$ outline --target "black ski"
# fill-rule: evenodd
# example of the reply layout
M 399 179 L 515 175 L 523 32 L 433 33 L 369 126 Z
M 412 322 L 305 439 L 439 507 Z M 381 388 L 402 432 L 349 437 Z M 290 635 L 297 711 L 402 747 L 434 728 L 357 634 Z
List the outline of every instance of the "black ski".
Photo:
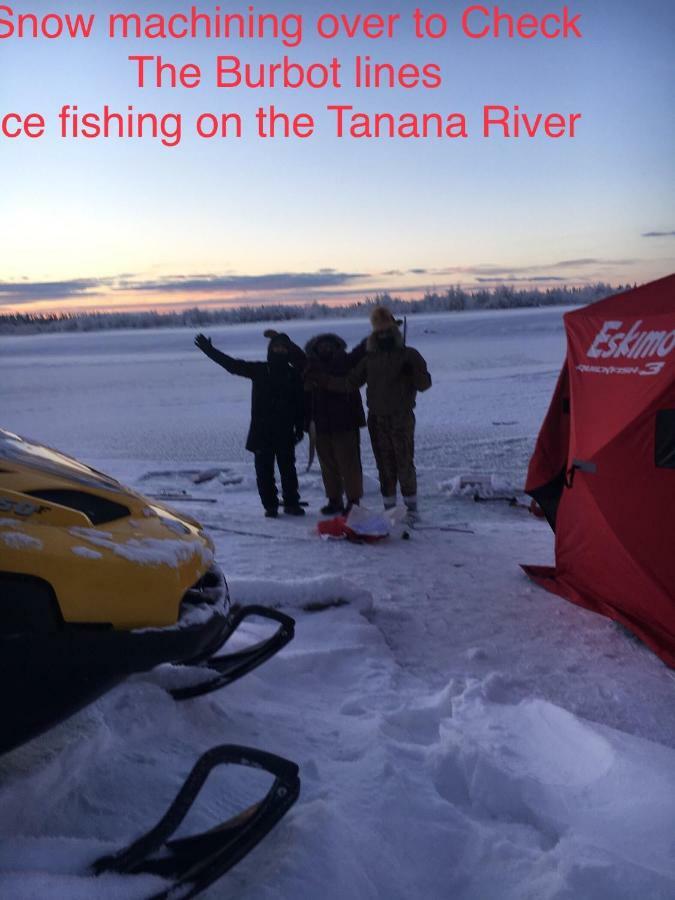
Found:
M 217 673 L 215 677 L 188 687 L 170 689 L 169 693 L 177 700 L 184 700 L 211 693 L 237 680 L 252 671 L 276 654 L 294 638 L 295 621 L 292 617 L 272 608 L 255 605 L 248 605 L 235 610 L 229 619 L 227 631 L 219 636 L 217 648 L 209 648 L 198 657 L 182 661 L 180 665 L 200 667 L 210 672 Z M 215 655 L 218 649 L 225 644 L 245 620 L 252 617 L 263 618 L 277 623 L 278 627 L 271 637 L 244 649 L 219 656 Z

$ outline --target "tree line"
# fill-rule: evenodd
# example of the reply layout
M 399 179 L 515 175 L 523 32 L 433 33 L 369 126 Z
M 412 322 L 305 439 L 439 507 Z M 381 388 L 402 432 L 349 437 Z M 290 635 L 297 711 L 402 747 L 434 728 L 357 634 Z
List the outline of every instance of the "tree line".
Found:
M 383 292 L 345 305 L 329 305 L 315 301 L 307 304 L 264 304 L 214 309 L 194 308 L 165 312 L 159 310 L 106 312 L 21 313 L 0 314 L 0 333 L 21 334 L 60 332 L 84 332 L 115 329 L 200 328 L 213 325 L 361 317 L 367 317 L 374 305 L 385 304 L 398 316 L 427 313 L 524 308 L 560 305 L 586 305 L 632 286 L 617 287 L 600 282 L 580 287 L 518 288 L 508 285 L 472 290 L 452 286 L 442 291 L 427 291 L 421 299 L 407 300 Z

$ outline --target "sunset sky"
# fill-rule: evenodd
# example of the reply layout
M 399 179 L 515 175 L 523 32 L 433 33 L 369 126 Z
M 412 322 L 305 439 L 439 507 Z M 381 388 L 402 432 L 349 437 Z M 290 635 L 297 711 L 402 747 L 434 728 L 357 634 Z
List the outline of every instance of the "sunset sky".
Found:
M 383 289 L 410 296 L 447 286 L 554 285 L 604 280 L 617 284 L 654 279 L 675 269 L 675 172 L 674 61 L 675 6 L 671 0 L 580 0 L 569 7 L 582 14 L 583 40 L 467 40 L 458 26 L 465 3 L 446 2 L 423 8 L 448 14 L 451 30 L 443 41 L 415 41 L 403 24 L 397 41 L 324 41 L 308 37 L 297 50 L 270 41 L 108 41 L 103 29 L 110 10 L 168 11 L 189 8 L 187 3 L 39 2 L 17 4 L 23 12 L 97 12 L 97 36 L 87 41 L 0 40 L 0 113 L 41 111 L 48 117 L 48 137 L 37 141 L 0 139 L 0 313 L 238 305 L 243 303 L 353 300 Z M 56 133 L 56 114 L 64 102 L 98 113 L 105 102 L 116 110 L 182 111 L 189 122 L 201 111 L 248 113 L 267 102 L 292 112 L 313 112 L 319 135 L 309 141 L 201 140 L 188 135 L 178 148 L 164 148 L 157 140 L 63 141 Z M 440 63 L 445 81 L 439 90 L 250 91 L 215 88 L 210 84 L 218 53 L 278 61 L 284 54 L 301 61 L 327 61 L 337 53 L 347 67 L 355 53 L 369 53 L 375 61 Z M 469 140 L 341 140 L 333 136 L 328 103 L 350 103 L 359 111 L 465 112 L 471 132 Z M 486 140 L 479 134 L 483 105 L 502 103 L 530 112 L 583 113 L 577 139 Z M 140 52 L 203 65 L 207 83 L 194 91 L 137 89 L 127 55 Z M 338 8 L 352 13 L 383 10 L 409 16 L 418 2 L 346 2 Z M 303 12 L 311 23 L 320 5 L 306 0 L 289 5 L 270 0 L 255 11 Z M 512 13 L 558 11 L 563 3 L 503 0 L 502 9 Z M 220 3 L 227 12 L 245 11 L 248 3 Z M 212 13 L 216 4 L 203 2 L 199 10 Z

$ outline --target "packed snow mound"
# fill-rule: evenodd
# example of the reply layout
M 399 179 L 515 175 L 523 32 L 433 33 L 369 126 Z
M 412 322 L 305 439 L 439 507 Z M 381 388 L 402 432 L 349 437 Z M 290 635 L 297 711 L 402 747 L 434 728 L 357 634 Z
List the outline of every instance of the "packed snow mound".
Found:
M 228 583 L 232 601 L 241 605 L 261 605 L 293 610 L 317 611 L 321 609 L 348 604 L 365 613 L 372 608 L 372 598 L 369 592 L 341 576 L 317 576 L 293 580 L 278 581 L 259 579 L 229 579 Z
M 400 900 L 609 900 L 671 900 L 675 879 L 672 823 L 675 819 L 675 750 L 591 722 L 551 702 L 531 697 L 521 701 L 519 680 L 497 669 L 480 678 L 454 677 L 436 691 L 401 669 L 383 628 L 396 613 L 379 603 L 363 615 L 371 595 L 345 578 L 321 577 L 296 580 L 231 579 L 235 601 L 295 606 L 296 640 L 268 664 L 221 693 L 179 705 L 159 687 L 169 673 L 162 670 L 128 681 L 76 717 L 0 761 L 0 894 L 11 897 L 97 897 L 113 900 L 148 896 L 156 886 L 143 879 L 110 877 L 92 882 L 86 871 L 92 860 L 129 840 L 164 810 L 176 787 L 204 747 L 223 742 L 268 746 L 300 763 L 303 785 L 301 800 L 258 850 L 204 896 L 213 900 L 230 894 L 245 900 L 272 900 L 296 896 Z M 212 827 L 243 800 L 235 783 L 210 787 L 188 830 Z M 349 598 L 351 604 L 314 614 L 301 611 L 303 602 Z
M 675 817 L 675 751 L 584 720 L 547 701 L 532 699 L 515 704 L 486 701 L 484 685 L 471 687 L 453 701 L 452 716 L 440 722 L 440 738 L 433 751 L 434 781 L 440 796 L 491 830 L 503 830 L 503 880 L 499 898 L 535 896 L 532 885 L 539 883 L 538 898 L 667 897 L 675 884 L 675 847 L 672 840 Z M 524 849 L 544 851 L 530 874 L 549 872 L 532 882 L 528 894 L 525 883 L 519 883 Z M 496 897 L 494 876 L 473 872 L 473 888 L 462 897 Z

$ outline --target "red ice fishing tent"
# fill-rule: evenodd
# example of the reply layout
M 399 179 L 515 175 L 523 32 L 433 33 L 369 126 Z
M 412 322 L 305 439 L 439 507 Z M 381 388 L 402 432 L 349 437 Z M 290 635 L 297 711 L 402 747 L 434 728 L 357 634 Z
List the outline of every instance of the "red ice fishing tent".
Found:
M 669 665 L 675 668 L 675 274 L 565 315 L 567 357 L 530 464 L 526 490 L 541 506 L 555 532 L 555 568 L 528 566 L 524 570 L 540 585 L 574 603 L 603 614 L 629 627 Z

